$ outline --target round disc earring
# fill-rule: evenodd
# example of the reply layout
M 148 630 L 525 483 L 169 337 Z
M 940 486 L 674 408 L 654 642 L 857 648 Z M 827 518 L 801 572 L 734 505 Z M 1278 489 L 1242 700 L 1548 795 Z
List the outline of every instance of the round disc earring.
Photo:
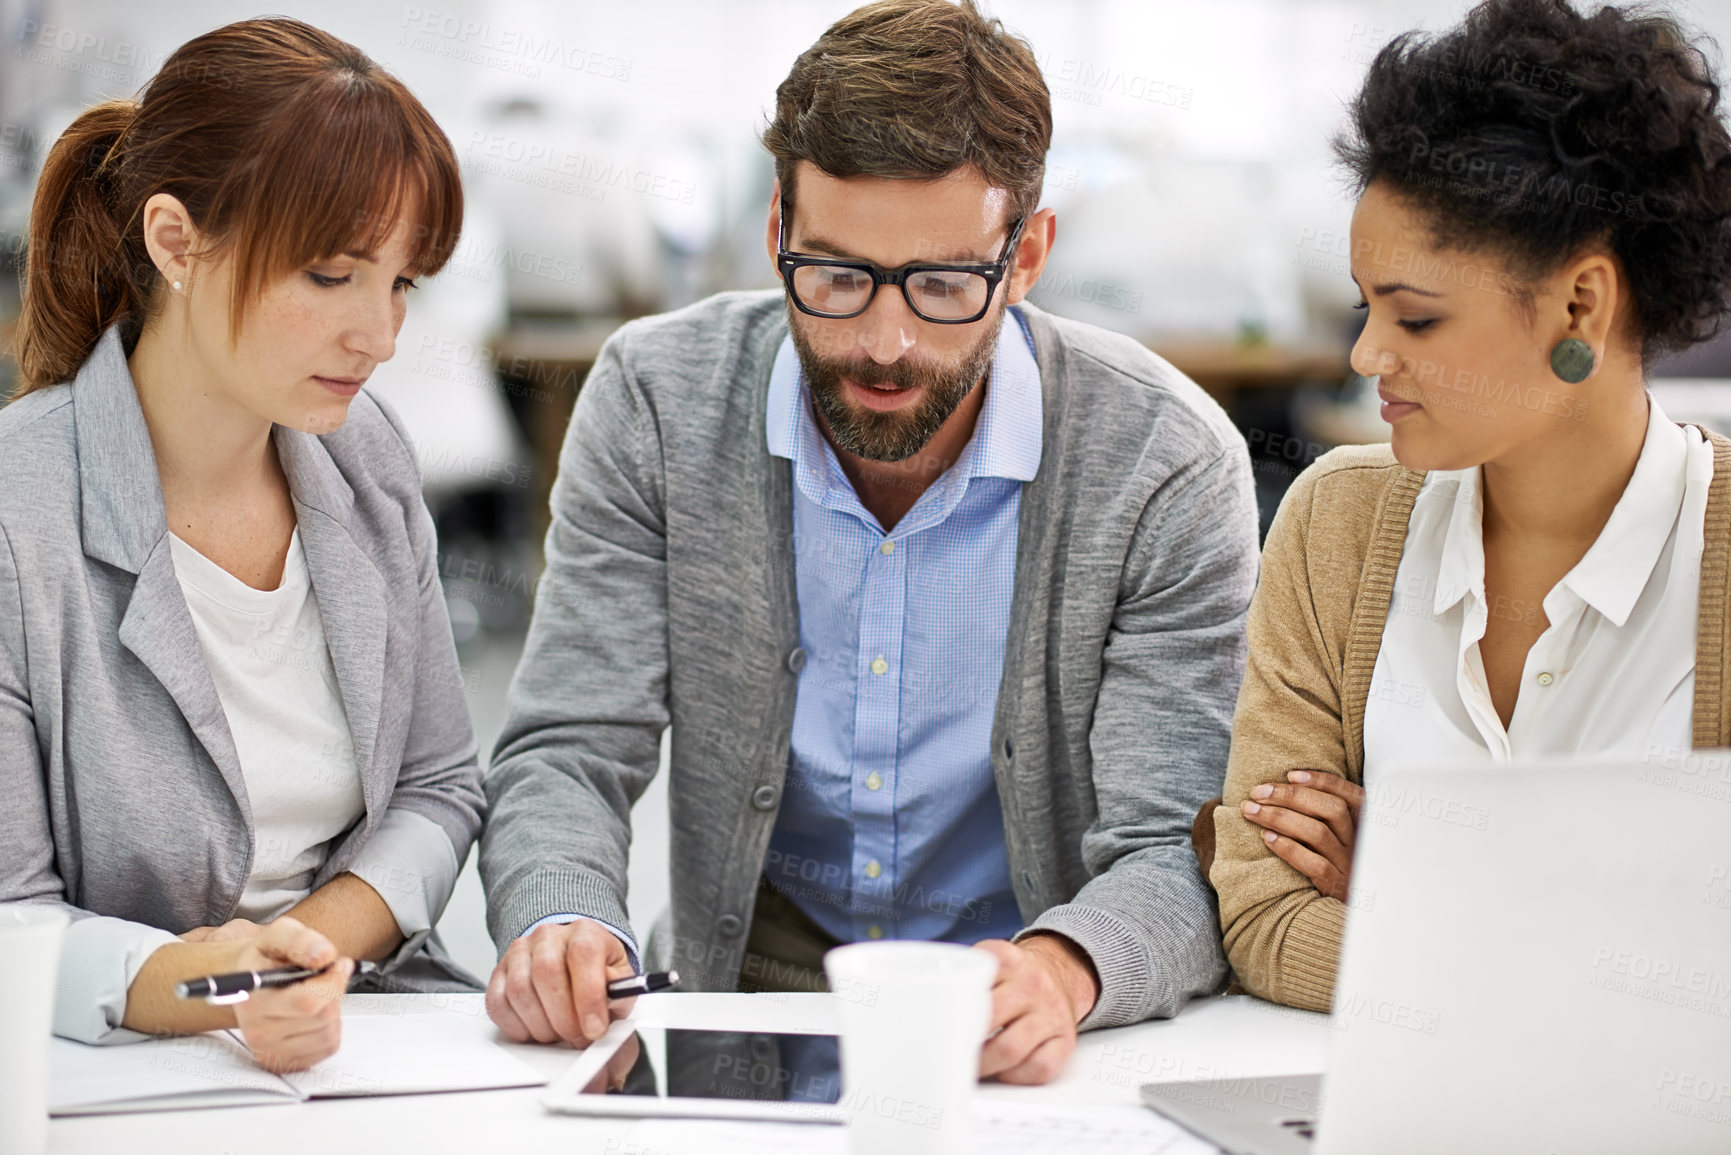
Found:
M 1593 372 L 1595 358 L 1592 349 L 1582 340 L 1573 337 L 1563 339 L 1556 344 L 1550 354 L 1550 364 L 1557 377 L 1568 383 L 1581 383 Z

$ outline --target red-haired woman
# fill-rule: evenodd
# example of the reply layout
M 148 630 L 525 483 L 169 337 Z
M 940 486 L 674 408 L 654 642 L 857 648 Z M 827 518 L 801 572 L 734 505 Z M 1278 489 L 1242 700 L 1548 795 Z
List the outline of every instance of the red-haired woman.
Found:
M 0 897 L 59 906 L 72 916 L 59 976 L 55 1032 L 84 1041 L 239 1025 L 259 1062 L 279 1070 L 307 1067 L 337 1049 L 340 999 L 358 959 L 377 961 L 391 989 L 471 988 L 430 936 L 482 818 L 475 745 L 437 573 L 432 523 L 419 492 L 417 460 L 395 415 L 361 388 L 375 366 L 391 357 L 414 277 L 438 271 L 455 246 L 463 204 L 452 146 L 418 100 L 356 48 L 295 20 L 267 18 L 228 25 L 181 46 L 134 101 L 109 101 L 82 114 L 51 149 L 35 195 L 17 348 L 22 386 L 0 423 Z M 329 968 L 321 977 L 226 1008 L 175 999 L 173 985 L 194 975 L 288 965 Z

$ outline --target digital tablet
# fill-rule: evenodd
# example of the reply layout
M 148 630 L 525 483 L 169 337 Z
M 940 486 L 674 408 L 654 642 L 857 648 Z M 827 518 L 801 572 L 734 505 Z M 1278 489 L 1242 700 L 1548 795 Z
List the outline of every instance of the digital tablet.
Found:
M 548 1087 L 541 1100 L 548 1110 L 571 1114 L 640 1117 L 672 1117 L 840 1124 L 845 1122 L 836 1067 L 837 1040 L 834 1035 L 677 1029 L 667 1028 L 665 1054 L 653 1056 L 632 1019 L 615 1021 L 604 1035 L 578 1056 L 570 1068 Z

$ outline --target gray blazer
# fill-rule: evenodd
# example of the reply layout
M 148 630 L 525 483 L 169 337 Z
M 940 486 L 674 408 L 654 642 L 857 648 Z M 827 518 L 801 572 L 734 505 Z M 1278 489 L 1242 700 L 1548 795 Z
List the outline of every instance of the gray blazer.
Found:
M 786 773 L 801 651 L 796 591 L 791 464 L 766 451 L 767 382 L 787 325 L 780 291 L 723 294 L 675 313 L 628 323 L 607 342 L 579 398 L 563 449 L 534 617 L 486 784 L 491 812 L 480 855 L 494 941 L 501 947 L 546 914 L 577 912 L 623 928 L 630 807 L 657 770 L 661 732 L 671 723 L 672 937 L 647 944 L 654 963 L 672 962 L 695 990 L 733 989 Z M 1226 974 L 1213 895 L 1191 852 L 1191 822 L 1200 804 L 1220 791 L 1245 649 L 1244 622 L 1258 566 L 1255 501 L 1246 444 L 1219 407 L 1192 382 L 1134 340 L 1023 305 L 1040 364 L 1044 418 L 1042 463 L 1021 497 L 1011 621 L 991 743 L 1015 895 L 1028 926 L 1065 933 L 1090 952 L 1103 988 L 1085 1027 L 1115 1026 L 1177 1011 L 1191 995 L 1216 989 Z
M 59 905 L 73 917 L 60 972 L 55 1032 L 91 1041 L 113 1038 L 124 1011 L 125 975 L 137 972 L 140 944 L 231 919 L 249 875 L 255 839 L 248 798 L 233 741 L 173 567 L 153 449 L 116 328 L 106 333 L 73 382 L 33 392 L 0 410 L 0 807 L 0 900 Z M 429 916 L 387 964 L 385 982 L 416 989 L 469 989 L 474 979 L 449 963 L 430 934 L 481 823 L 483 808 L 473 735 L 437 568 L 432 521 L 421 496 L 416 457 L 395 414 L 364 392 L 339 431 L 318 437 L 277 426 L 272 437 L 287 479 L 361 774 L 366 816 L 334 841 L 314 887 L 351 868 L 374 884 L 394 909 L 419 907 Z

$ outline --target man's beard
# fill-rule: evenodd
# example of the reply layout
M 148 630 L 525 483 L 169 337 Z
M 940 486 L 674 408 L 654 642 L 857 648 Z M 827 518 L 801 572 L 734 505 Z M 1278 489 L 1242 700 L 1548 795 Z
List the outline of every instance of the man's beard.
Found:
M 790 332 L 815 403 L 837 447 L 857 457 L 882 462 L 902 462 L 922 449 L 986 374 L 994 358 L 1004 310 L 1002 305 L 983 320 L 981 337 L 956 368 L 930 366 L 902 359 L 885 366 L 869 358 L 859 362 L 821 356 L 808 344 L 791 301 L 788 305 Z M 924 396 L 908 411 L 879 412 L 854 405 L 845 396 L 844 378 L 862 385 L 891 384 L 901 388 L 924 387 Z

